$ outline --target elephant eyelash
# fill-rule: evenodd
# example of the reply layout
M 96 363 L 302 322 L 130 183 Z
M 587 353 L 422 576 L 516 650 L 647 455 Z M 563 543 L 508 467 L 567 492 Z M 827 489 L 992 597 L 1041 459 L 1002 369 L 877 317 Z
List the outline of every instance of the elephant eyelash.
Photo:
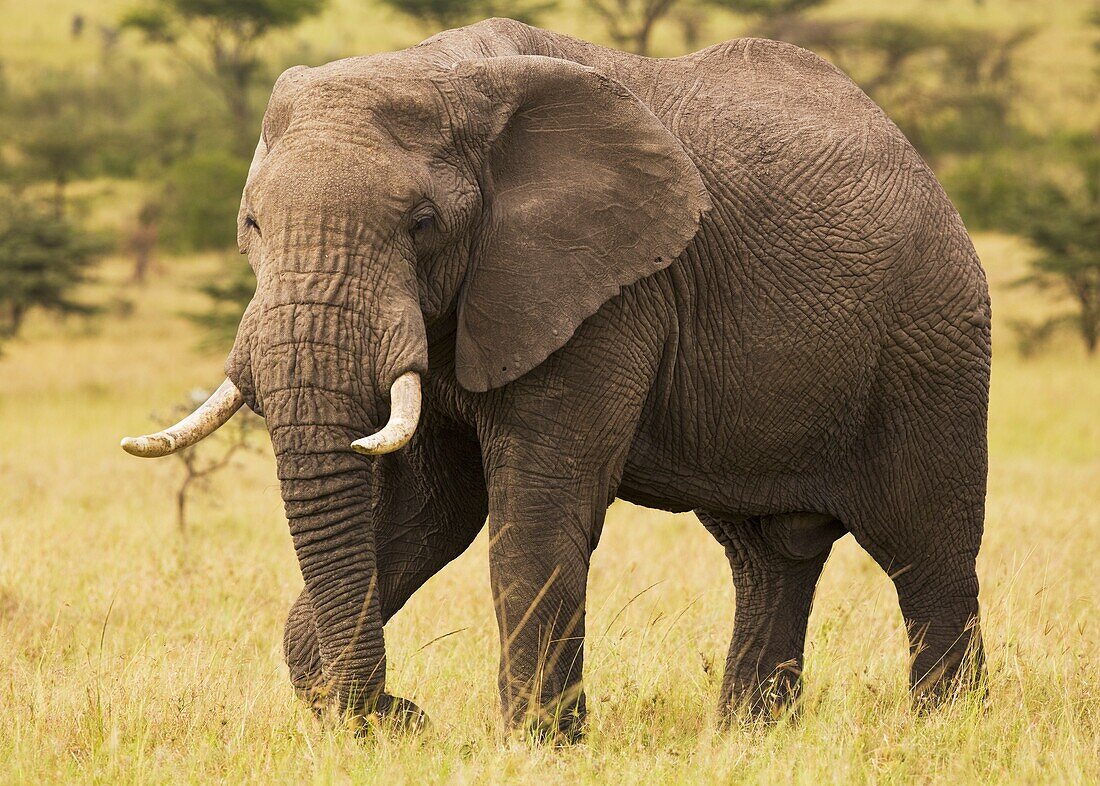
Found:
M 414 233 L 421 232 L 431 228 L 434 224 L 434 215 L 429 214 L 414 219 L 410 231 Z

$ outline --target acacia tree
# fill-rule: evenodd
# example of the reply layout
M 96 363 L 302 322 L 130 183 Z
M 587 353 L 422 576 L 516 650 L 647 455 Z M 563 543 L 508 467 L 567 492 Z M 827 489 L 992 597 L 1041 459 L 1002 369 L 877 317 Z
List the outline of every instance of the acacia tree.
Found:
M 829 0 L 696 0 L 692 3 L 685 0 L 584 0 L 584 5 L 603 21 L 608 36 L 615 47 L 643 55 L 649 54 L 653 29 L 657 23 L 668 17 L 675 11 L 687 12 L 691 7 L 708 6 L 725 10 L 747 19 L 754 25 L 766 24 L 776 19 L 796 16 Z M 688 39 L 694 37 L 691 26 L 698 18 L 685 12 L 681 17 Z
M 1036 30 L 1028 26 L 998 30 L 958 25 L 937 25 L 922 21 L 882 19 L 811 19 L 786 15 L 759 25 L 755 33 L 804 46 L 828 59 L 855 80 L 903 130 L 918 149 L 935 166 L 940 156 L 972 153 L 1013 143 L 1019 130 L 1011 115 L 1020 90 L 1015 68 L 1021 48 L 1034 37 Z
M 1040 252 L 1032 261 L 1030 273 L 1017 282 L 1047 289 L 1060 289 L 1074 300 L 1076 313 L 1067 318 L 1057 316 L 1038 326 L 1038 330 L 1049 334 L 1051 326 L 1067 321 L 1076 327 L 1084 341 L 1087 353 L 1092 356 L 1100 343 L 1100 156 L 1095 153 L 1098 140 L 1087 136 L 1083 142 L 1076 164 L 1078 179 L 1077 186 L 1050 182 L 1040 189 L 1031 207 L 1023 219 L 1022 232 Z
M 189 504 L 196 492 L 210 492 L 215 476 L 232 465 L 233 460 L 242 454 L 259 452 L 252 438 L 265 431 L 263 420 L 246 407 L 242 409 L 212 436 L 201 443 L 173 453 L 182 471 L 176 493 L 176 515 L 177 529 L 182 536 L 187 537 Z M 176 407 L 168 418 L 156 418 L 165 426 L 192 412 L 200 404 L 208 398 L 210 391 L 195 390 L 190 393 L 187 401 Z
M 17 335 L 28 312 L 36 308 L 63 314 L 76 313 L 89 313 L 92 308 L 71 298 L 73 290 L 86 280 L 88 271 L 105 247 L 99 239 L 83 230 L 63 216 L 59 216 L 24 197 L 0 193 L 0 341 Z
M 142 33 L 147 41 L 167 46 L 179 61 L 185 64 L 216 89 L 223 99 L 234 126 L 237 153 L 247 156 L 254 141 L 251 93 L 252 84 L 262 61 L 259 49 L 260 42 L 272 31 L 292 27 L 323 10 L 326 0 L 148 0 L 149 4 L 129 11 L 122 19 L 122 26 Z
M 538 17 L 556 5 L 555 0 L 381 0 L 384 4 L 404 15 L 416 20 L 432 31 L 452 28 L 473 22 L 486 17 L 503 16 L 533 24 Z
M 66 188 L 75 180 L 99 174 L 102 170 L 108 141 L 118 129 L 116 119 L 124 110 L 125 97 L 106 80 L 78 72 L 46 70 L 23 86 L 6 90 L 0 100 L 3 140 L 11 148 L 12 158 L 5 174 L 9 181 L 22 185 L 37 183 L 48 184 L 52 191 L 52 209 L 57 218 L 66 212 Z

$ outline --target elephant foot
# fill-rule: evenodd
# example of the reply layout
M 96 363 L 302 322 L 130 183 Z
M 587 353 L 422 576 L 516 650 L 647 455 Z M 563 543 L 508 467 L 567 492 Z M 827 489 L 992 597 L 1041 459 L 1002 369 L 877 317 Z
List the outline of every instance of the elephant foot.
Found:
M 412 701 L 399 697 L 384 695 L 375 702 L 374 708 L 371 712 L 350 714 L 346 716 L 346 723 L 354 732 L 357 737 L 363 738 L 379 732 L 394 734 L 406 734 L 423 732 L 431 725 L 427 714 Z
M 766 679 L 760 681 L 753 679 L 733 688 L 720 704 L 719 717 L 719 727 L 725 729 L 737 725 L 770 725 L 800 717 L 802 709 L 801 691 L 802 687 L 800 671 L 795 664 L 782 664 Z
M 524 741 L 535 746 L 556 747 L 566 747 L 582 742 L 586 732 L 586 707 L 582 696 L 580 701 L 564 706 L 557 706 L 552 710 L 545 710 L 537 715 L 528 715 L 525 720 L 513 725 Z
M 583 719 L 578 719 L 574 721 L 557 723 L 545 721 L 532 721 L 525 725 L 524 736 L 527 741 L 536 746 L 543 747 L 568 747 L 582 742 L 585 735 L 585 723 Z
M 937 619 L 936 623 L 910 624 L 911 650 L 913 654 L 910 676 L 910 691 L 913 708 L 919 714 L 928 714 L 943 706 L 957 702 L 983 701 L 987 692 L 987 674 L 983 647 L 976 616 L 955 615 L 958 621 L 950 621 L 949 614 L 943 613 L 950 622 L 944 623 Z
M 964 657 L 962 664 L 953 670 L 949 665 L 934 669 L 915 685 L 911 689 L 911 701 L 914 711 L 919 715 L 928 715 L 957 702 L 974 702 L 983 705 L 988 695 L 988 685 L 983 662 L 975 663 L 971 657 Z

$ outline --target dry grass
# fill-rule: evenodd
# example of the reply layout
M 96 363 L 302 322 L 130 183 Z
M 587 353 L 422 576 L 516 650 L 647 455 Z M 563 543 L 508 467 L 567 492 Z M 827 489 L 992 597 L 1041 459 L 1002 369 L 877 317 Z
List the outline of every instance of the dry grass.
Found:
M 0 781 L 115 781 L 344 782 L 482 782 L 503 774 L 508 781 L 673 782 L 767 781 L 1096 782 L 1100 777 L 1095 566 L 1100 560 L 1100 420 L 1100 368 L 1069 341 L 1034 361 L 1018 360 L 1003 320 L 1041 307 L 1031 293 L 1003 288 L 1024 263 L 1025 253 L 1012 241 L 989 236 L 979 243 L 995 286 L 997 320 L 988 532 L 980 566 L 991 670 L 988 707 L 959 706 L 926 720 L 912 717 L 906 703 L 904 635 L 891 584 L 849 538 L 840 542 L 827 568 L 811 624 L 806 711 L 802 723 L 718 734 L 711 717 L 732 617 L 732 591 L 722 551 L 690 515 L 670 516 L 617 503 L 592 566 L 587 680 L 593 708 L 588 743 L 560 753 L 512 745 L 500 738 L 495 691 L 496 640 L 483 539 L 424 588 L 388 627 L 392 688 L 428 709 L 435 726 L 422 736 L 358 742 L 321 728 L 293 697 L 280 658 L 281 622 L 301 583 L 285 528 L 270 456 L 248 457 L 196 505 L 187 539 L 174 529 L 171 491 L 178 477 L 175 462 L 134 460 L 117 449 L 117 437 L 148 425 L 146 413 L 176 400 L 194 385 L 216 383 L 221 358 L 193 353 L 194 334 L 174 313 L 188 307 L 185 278 L 216 260 L 181 263 L 145 290 L 133 318 L 62 324 L 41 320 L 0 359 L 0 660 Z M 110 292 L 127 271 L 118 263 L 107 267 L 102 292 Z

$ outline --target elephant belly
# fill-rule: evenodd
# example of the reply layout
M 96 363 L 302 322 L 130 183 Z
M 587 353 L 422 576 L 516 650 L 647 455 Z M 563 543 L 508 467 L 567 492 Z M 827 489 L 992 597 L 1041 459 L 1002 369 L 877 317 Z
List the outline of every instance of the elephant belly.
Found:
M 711 336 L 679 347 L 670 389 L 650 400 L 666 400 L 668 404 L 646 408 L 626 464 L 620 496 L 639 504 L 670 510 L 703 508 L 721 513 L 751 515 L 822 509 L 838 458 L 846 455 L 863 433 L 869 402 L 875 387 L 875 363 L 880 348 L 871 333 L 808 320 L 801 330 L 753 335 L 746 342 L 727 336 Z

